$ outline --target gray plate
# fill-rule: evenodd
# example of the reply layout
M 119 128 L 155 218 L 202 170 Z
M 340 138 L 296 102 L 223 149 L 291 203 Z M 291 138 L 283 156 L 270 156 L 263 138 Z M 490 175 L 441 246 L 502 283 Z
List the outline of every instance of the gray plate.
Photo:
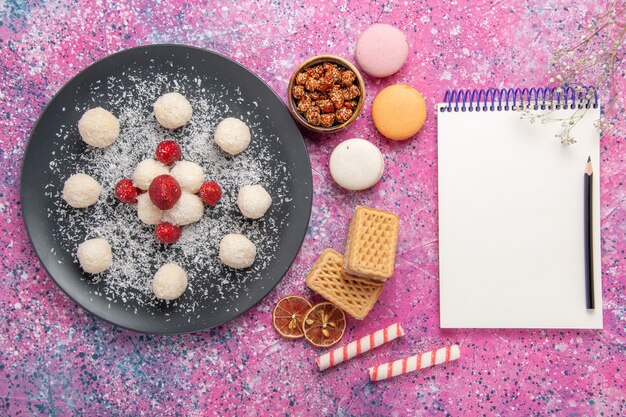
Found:
M 227 322 L 250 309 L 267 295 L 282 278 L 296 257 L 305 235 L 310 216 L 312 200 L 312 176 L 309 158 L 301 133 L 281 100 L 261 79 L 239 64 L 216 53 L 193 47 L 177 45 L 152 45 L 125 50 L 107 57 L 91 65 L 68 82 L 49 103 L 34 128 L 25 154 L 21 184 L 21 199 L 26 227 L 33 246 L 44 267 L 62 290 L 78 304 L 100 318 L 127 329 L 144 333 L 165 334 L 187 333 L 210 328 Z M 124 73 L 141 73 L 148 77 L 155 71 L 165 74 L 185 74 L 190 79 L 201 76 L 233 91 L 238 88 L 245 101 L 258 103 L 257 111 L 269 117 L 259 118 L 262 130 L 283 140 L 267 142 L 270 151 L 287 166 L 291 173 L 286 189 L 293 201 L 273 208 L 268 214 L 278 219 L 290 218 L 284 226 L 275 231 L 279 243 L 274 257 L 258 272 L 259 276 L 246 283 L 245 294 L 233 294 L 209 305 L 200 299 L 192 318 L 181 309 L 163 304 L 155 307 L 111 302 L 104 297 L 101 290 L 106 284 L 105 279 L 95 284 L 73 261 L 73 255 L 67 252 L 54 237 L 58 224 L 47 213 L 54 203 L 44 195 L 44 186 L 50 183 L 51 173 L 49 167 L 54 151 L 60 151 L 59 143 L 50 139 L 51 132 L 58 132 L 62 125 L 75 125 L 82 114 L 76 110 L 90 104 L 90 85 L 111 76 L 122 79 Z M 70 143 L 70 152 L 80 152 L 85 146 L 77 135 L 74 143 Z M 198 294 L 183 294 L 182 304 L 193 303 Z M 247 110 L 236 105 L 231 109 L 234 116 Z M 75 167 L 68 166 L 64 173 L 66 177 L 74 173 Z M 114 203 L 109 195 L 105 204 Z M 273 186 L 271 177 L 268 186 Z

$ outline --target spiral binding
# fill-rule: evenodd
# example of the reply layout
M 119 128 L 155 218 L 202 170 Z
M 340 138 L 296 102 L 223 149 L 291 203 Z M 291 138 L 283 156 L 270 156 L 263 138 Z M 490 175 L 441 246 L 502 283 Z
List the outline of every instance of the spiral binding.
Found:
M 598 108 L 598 100 L 597 91 L 592 87 L 563 87 L 545 88 L 538 88 L 481 89 L 465 90 L 447 90 L 444 97 L 445 104 L 438 110 L 442 112 L 475 111 L 502 111 L 515 110 L 520 107 L 537 110 L 546 110 L 594 108 Z

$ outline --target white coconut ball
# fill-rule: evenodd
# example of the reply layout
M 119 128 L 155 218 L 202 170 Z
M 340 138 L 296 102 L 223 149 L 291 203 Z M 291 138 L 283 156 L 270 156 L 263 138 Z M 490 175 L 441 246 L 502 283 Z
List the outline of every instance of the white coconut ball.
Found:
M 119 135 L 120 129 L 120 125 L 118 119 L 110 112 L 100 107 L 87 110 L 81 118 L 78 123 L 79 132 L 84 142 L 92 146 L 100 148 L 106 147 L 115 142 Z
M 216 143 L 222 150 L 231 155 L 236 155 L 244 151 L 249 145 L 251 140 L 251 136 L 249 128 L 244 122 L 236 118 L 230 118 L 230 117 L 221 121 L 215 130 L 214 139 Z
M 85 241 L 78 246 L 77 255 L 80 265 L 85 272 L 95 274 L 103 272 L 112 266 L 112 252 L 111 247 L 107 240 L 100 238 L 94 238 Z
M 260 185 L 247 185 L 240 189 L 237 200 L 237 204 L 242 214 L 246 217 L 252 219 L 258 219 L 264 216 L 271 205 L 272 201 L 271 197 L 267 191 Z
M 154 205 L 151 200 L 147 192 L 140 194 L 137 198 L 137 213 L 140 220 L 144 223 L 150 225 L 154 225 L 160 223 L 163 216 L 163 211 Z
M 153 159 L 146 159 L 139 163 L 136 167 L 132 175 L 132 180 L 135 186 L 143 190 L 148 190 L 149 187 L 154 178 L 161 175 L 168 174 L 170 169 L 165 165 L 158 161 Z
M 167 93 L 158 98 L 154 104 L 154 113 L 157 120 L 161 125 L 169 129 L 175 129 L 184 125 L 191 119 L 193 111 L 190 103 L 184 96 L 176 92 L 170 92 L 172 93 Z
M 87 174 L 79 173 L 71 176 L 65 181 L 62 193 L 64 200 L 71 206 L 75 208 L 84 208 L 93 205 L 98 201 L 101 191 L 101 185 L 93 178 Z
M 198 221 L 204 213 L 204 205 L 201 199 L 196 195 L 183 191 L 178 201 L 171 209 L 164 211 L 162 220 L 179 226 L 187 225 Z
M 219 253 L 219 257 L 222 262 L 231 268 L 240 269 L 250 267 L 254 262 L 256 255 L 256 246 L 248 238 L 240 234 L 227 234 L 222 239 L 220 243 Z
M 186 161 L 178 161 L 170 171 L 170 175 L 176 179 L 182 190 L 192 193 L 197 193 L 204 181 L 204 173 L 202 167 L 194 162 Z
M 186 289 L 188 284 L 188 280 L 186 272 L 179 266 L 171 262 L 160 267 L 154 275 L 152 282 L 152 290 L 157 298 L 168 301 L 174 300 L 182 295 Z

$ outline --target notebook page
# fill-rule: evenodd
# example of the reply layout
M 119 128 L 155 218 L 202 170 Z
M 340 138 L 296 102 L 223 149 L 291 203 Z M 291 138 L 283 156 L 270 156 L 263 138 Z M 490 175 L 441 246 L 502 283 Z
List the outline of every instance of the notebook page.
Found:
M 440 315 L 442 328 L 602 328 L 600 249 L 599 132 L 593 125 L 600 117 L 599 109 L 590 108 L 572 131 L 578 142 L 565 147 L 556 136 L 564 129 L 558 122 L 544 124 L 523 119 L 517 111 L 438 112 L 439 230 L 440 276 Z M 587 310 L 585 302 L 584 211 L 584 171 L 588 156 L 591 156 L 594 172 L 593 180 L 594 264 L 596 310 Z M 576 110 L 557 110 L 551 115 L 555 118 L 568 118 Z

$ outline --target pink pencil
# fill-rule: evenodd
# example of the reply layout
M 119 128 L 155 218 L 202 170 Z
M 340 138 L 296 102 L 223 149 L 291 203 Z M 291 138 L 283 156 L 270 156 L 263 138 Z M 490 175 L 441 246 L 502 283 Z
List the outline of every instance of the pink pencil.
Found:
M 360 354 L 370 350 L 404 335 L 404 331 L 399 323 L 395 323 L 387 327 L 374 332 L 358 340 L 352 342 L 320 356 L 315 360 L 321 372 L 322 371 L 350 359 Z
M 379 381 L 432 366 L 459 359 L 460 357 L 460 349 L 458 345 L 451 345 L 446 347 L 416 355 L 402 359 L 369 368 L 370 381 Z

